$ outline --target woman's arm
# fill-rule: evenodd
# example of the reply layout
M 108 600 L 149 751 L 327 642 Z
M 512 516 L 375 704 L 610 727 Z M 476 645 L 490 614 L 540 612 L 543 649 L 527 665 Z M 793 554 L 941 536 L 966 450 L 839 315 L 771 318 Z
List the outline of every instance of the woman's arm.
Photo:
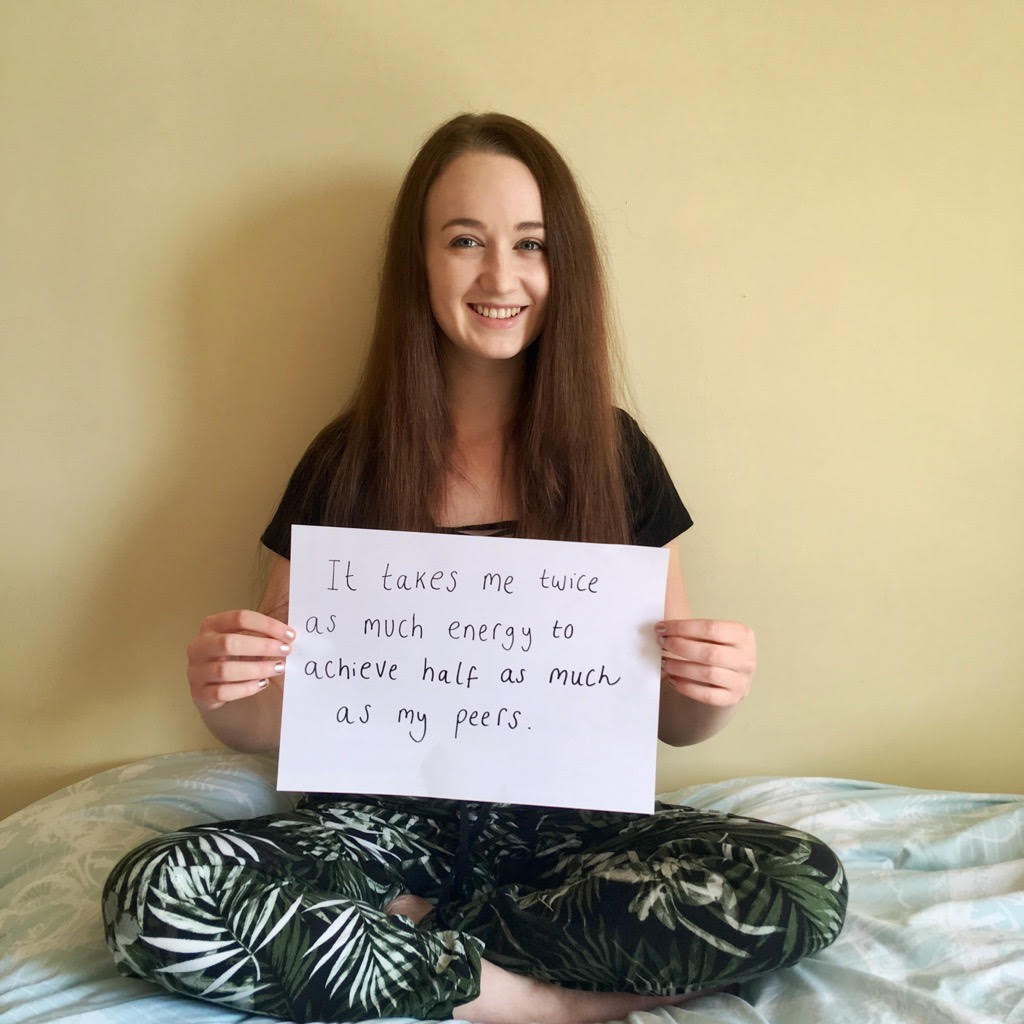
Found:
M 192 697 L 207 727 L 220 741 L 237 750 L 255 752 L 276 749 L 279 744 L 284 677 L 283 666 L 295 635 L 287 625 L 289 593 L 289 561 L 274 553 L 265 590 L 258 611 L 236 610 L 213 615 L 204 620 L 199 633 L 188 648 L 188 673 Z
M 690 745 L 712 737 L 726 725 L 749 690 L 756 663 L 756 645 L 753 631 L 742 623 L 713 620 L 691 619 L 676 539 L 667 545 L 670 555 L 666 592 L 665 619 L 655 627 L 662 650 L 662 685 L 659 709 L 659 740 L 674 746 Z

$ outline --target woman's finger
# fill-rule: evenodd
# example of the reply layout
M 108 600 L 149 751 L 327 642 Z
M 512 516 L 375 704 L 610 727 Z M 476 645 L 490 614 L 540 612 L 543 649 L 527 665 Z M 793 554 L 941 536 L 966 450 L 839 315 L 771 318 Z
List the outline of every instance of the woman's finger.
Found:
M 754 667 L 751 653 L 743 649 L 731 646 L 663 636 L 659 640 L 663 657 L 742 672 L 751 672 Z
M 696 683 L 734 689 L 740 688 L 746 684 L 747 675 L 725 668 L 703 665 L 697 663 L 667 658 L 662 658 L 662 673 L 674 679 L 691 681 Z
M 725 687 L 710 685 L 687 679 L 671 678 L 667 680 L 670 686 L 681 695 L 697 702 L 721 707 L 730 706 L 739 702 L 745 694 L 738 694 Z
M 187 651 L 189 662 L 194 663 L 223 658 L 246 658 L 279 659 L 291 653 L 291 644 L 280 639 L 247 634 L 206 632 L 198 635 L 188 646 Z
M 233 701 L 248 698 L 260 692 L 268 687 L 270 680 L 263 679 L 240 682 L 211 684 L 192 688 L 193 702 L 198 706 L 206 710 L 215 710 Z
M 200 685 L 254 681 L 283 674 L 285 667 L 283 660 L 273 661 L 250 660 L 252 661 L 224 660 L 225 661 L 211 661 L 189 666 L 188 677 L 191 685 Z
M 747 646 L 754 643 L 754 631 L 743 623 L 725 620 L 697 619 L 681 619 L 679 620 L 665 620 L 656 624 L 655 631 L 659 637 L 674 637 L 707 643 L 737 646 Z
M 243 609 L 216 613 L 204 619 L 200 627 L 199 633 L 220 633 L 227 634 L 249 632 L 260 634 L 286 642 L 291 642 L 295 637 L 295 631 L 288 625 L 275 618 L 250 609 Z

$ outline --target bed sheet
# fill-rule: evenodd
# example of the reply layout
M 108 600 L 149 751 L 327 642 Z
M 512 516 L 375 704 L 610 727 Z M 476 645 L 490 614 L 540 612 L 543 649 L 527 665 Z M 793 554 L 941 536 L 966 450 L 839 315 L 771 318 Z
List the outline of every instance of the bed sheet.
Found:
M 840 779 L 747 778 L 680 789 L 665 798 L 698 807 L 712 807 L 795 826 L 822 837 L 841 856 L 851 881 L 848 922 L 835 945 L 798 965 L 746 985 L 739 995 L 721 994 L 695 1000 L 683 1007 L 631 1015 L 631 1024 L 908 1024 L 1024 1024 L 1024 796 L 927 791 Z M 155 757 L 101 774 L 57 792 L 0 822 L 0 1024 L 71 1022 L 99 1024 L 255 1024 L 266 1019 L 168 995 L 148 984 L 117 976 L 102 938 L 98 896 L 107 873 L 124 852 L 154 834 L 201 822 L 258 815 L 286 809 L 293 801 L 274 790 L 274 761 L 220 750 Z

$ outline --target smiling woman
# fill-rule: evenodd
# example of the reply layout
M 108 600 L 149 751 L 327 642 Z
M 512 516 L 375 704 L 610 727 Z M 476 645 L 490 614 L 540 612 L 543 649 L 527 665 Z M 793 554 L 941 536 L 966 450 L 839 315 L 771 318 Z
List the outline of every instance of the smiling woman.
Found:
M 843 869 L 827 846 L 801 831 L 718 813 L 666 807 L 649 816 L 386 796 L 310 794 L 292 814 L 192 828 L 152 841 L 125 857 L 108 879 L 104 908 L 108 940 L 121 970 L 184 994 L 295 1020 L 351 1021 L 381 1016 L 450 1017 L 489 1024 L 530 1020 L 553 1024 L 598 1021 L 680 1001 L 707 988 L 748 980 L 819 950 L 834 940 L 843 922 L 847 894 Z M 272 748 L 279 740 L 283 667 L 296 631 L 287 626 L 290 525 L 300 523 L 670 547 L 664 621 L 653 628 L 663 656 L 658 735 L 676 745 L 697 742 L 721 730 L 749 689 L 756 659 L 753 632 L 741 623 L 691 619 L 674 540 L 692 524 L 659 455 L 632 418 L 612 405 L 602 269 L 591 226 L 574 177 L 553 146 L 532 127 L 502 114 L 455 117 L 432 134 L 414 159 L 395 202 L 368 365 L 351 407 L 318 435 L 298 466 L 263 540 L 275 557 L 262 607 L 210 615 L 188 649 L 192 698 L 215 736 L 240 749 Z M 467 706 L 477 667 L 467 661 L 436 665 L 423 658 L 422 683 L 465 688 L 467 702 L 451 723 L 456 739 L 476 729 L 531 728 L 514 709 Z M 484 643 L 528 650 L 534 636 L 527 626 L 452 621 L 447 635 L 467 650 Z M 603 666 L 572 665 L 552 672 L 549 687 L 616 687 L 620 679 Z M 339 661 L 316 672 L 389 681 L 394 663 Z M 556 577 L 544 572 L 541 587 L 595 593 L 600 578 L 584 571 Z M 427 573 L 391 572 L 380 577 L 384 589 L 427 589 Z M 339 726 L 357 729 L 374 711 L 369 703 L 338 708 Z M 482 583 L 509 591 L 513 579 L 489 574 Z M 425 718 L 413 738 L 427 736 Z

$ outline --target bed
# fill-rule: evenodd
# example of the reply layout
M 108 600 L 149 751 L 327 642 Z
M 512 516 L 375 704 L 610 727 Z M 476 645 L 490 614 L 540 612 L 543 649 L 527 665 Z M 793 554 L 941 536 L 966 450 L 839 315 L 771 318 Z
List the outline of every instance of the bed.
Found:
M 848 920 L 840 939 L 830 948 L 796 966 L 745 986 L 740 993 L 707 996 L 682 1007 L 632 1015 L 631 1024 L 907 1024 L 1024 1024 L 1024 796 L 927 791 L 836 778 L 743 778 L 677 790 L 665 799 L 769 819 L 808 830 L 826 840 L 843 859 L 852 886 Z M 0 822 L 0 1024 L 72 1021 L 88 1024 L 227 1024 L 268 1020 L 166 995 L 152 985 L 118 976 L 102 941 L 98 895 L 107 873 L 122 853 L 151 835 L 196 823 L 286 810 L 291 798 L 275 791 L 273 760 L 223 751 L 202 751 L 156 757 L 100 774 L 55 793 Z

